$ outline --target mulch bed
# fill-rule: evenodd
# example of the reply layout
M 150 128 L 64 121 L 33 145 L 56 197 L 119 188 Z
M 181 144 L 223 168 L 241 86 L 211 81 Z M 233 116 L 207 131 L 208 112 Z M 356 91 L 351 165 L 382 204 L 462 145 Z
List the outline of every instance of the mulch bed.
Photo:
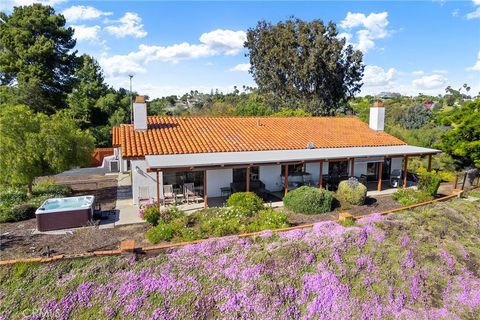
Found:
M 378 195 L 380 196 L 367 197 L 365 205 L 361 206 L 353 206 L 349 209 L 342 209 L 338 207 L 334 210 L 330 212 L 319 214 L 313 214 L 311 215 L 288 212 L 288 218 L 289 222 L 293 225 L 299 225 L 313 223 L 317 222 L 330 220 L 334 220 L 338 219 L 339 213 L 342 212 L 348 212 L 355 216 L 364 215 L 369 214 L 376 213 L 401 207 L 402 205 L 398 203 L 393 200 L 391 195 Z
M 36 218 L 24 221 L 0 224 L 0 259 L 4 260 L 17 258 L 40 257 L 49 248 L 55 254 L 65 254 L 82 253 L 91 251 L 117 249 L 121 241 L 127 239 L 134 239 L 138 245 L 148 245 L 144 235 L 150 226 L 146 224 L 139 224 L 122 226 L 106 229 L 99 229 L 95 227 L 80 228 L 68 235 L 32 234 L 36 227 Z M 96 202 L 101 204 L 102 210 L 111 210 L 115 208 L 117 184 L 116 176 L 106 176 L 96 175 L 94 176 L 60 176 L 54 177 L 58 182 L 71 185 L 75 195 L 81 195 L 92 194 L 96 196 Z M 98 181 L 98 189 L 96 190 L 97 183 L 79 183 L 86 180 L 93 181 Z

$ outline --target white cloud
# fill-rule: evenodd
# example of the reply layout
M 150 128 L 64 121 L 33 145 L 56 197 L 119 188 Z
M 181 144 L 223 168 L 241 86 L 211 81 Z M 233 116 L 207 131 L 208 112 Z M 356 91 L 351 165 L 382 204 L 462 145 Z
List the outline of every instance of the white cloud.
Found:
M 475 64 L 473 66 L 466 69 L 468 71 L 480 71 L 480 50 L 477 57 L 477 60 Z
M 112 12 L 104 12 L 93 7 L 89 6 L 71 6 L 63 11 L 62 14 L 64 15 L 68 22 L 74 22 L 82 20 L 90 20 L 99 18 L 103 16 L 107 16 L 112 15 Z
M 459 9 L 454 9 L 456 10 L 452 11 L 452 16 L 454 17 L 458 17 L 459 15 Z
M 375 42 L 374 40 L 386 38 L 390 34 L 390 30 L 387 29 L 389 23 L 388 18 L 388 12 L 376 13 L 371 13 L 367 16 L 362 13 L 356 13 L 348 12 L 344 20 L 341 21 L 340 25 L 343 29 L 350 30 L 356 28 L 362 28 L 356 32 L 358 42 L 353 44 L 355 48 L 365 52 L 375 47 Z M 347 32 L 342 34 L 348 34 Z
M 160 46 L 141 44 L 137 51 L 131 52 L 126 55 L 117 55 L 110 57 L 104 57 L 99 60 L 107 76 L 114 76 L 120 74 L 127 74 L 131 72 L 145 72 L 145 65 L 149 62 L 156 61 L 171 62 L 175 63 L 181 60 L 192 59 L 212 56 L 217 55 L 229 55 L 238 54 L 242 49 L 247 34 L 243 31 L 222 30 L 218 29 L 201 35 L 199 39 L 200 43 L 196 44 L 192 44 L 185 42 L 168 46 Z
M 81 25 L 71 25 L 72 29 L 73 27 L 75 31 L 75 38 L 79 41 L 91 41 L 98 40 L 98 32 L 99 32 L 101 28 L 97 25 L 88 27 L 89 26 Z
M 116 55 L 111 57 L 100 57 L 99 62 L 107 77 L 113 77 L 119 75 L 134 74 L 141 73 L 145 73 L 146 69 L 142 65 L 140 62 L 135 61 L 131 59 L 129 55 Z
M 445 76 L 438 74 L 432 74 L 430 75 L 425 75 L 419 78 L 412 81 L 412 85 L 417 89 L 428 90 L 441 88 L 445 86 L 447 82 L 447 78 Z
M 420 76 L 425 74 L 426 73 L 422 70 L 415 70 L 417 71 L 413 71 L 411 74 L 414 76 Z
M 364 75 L 363 79 L 365 86 L 384 86 L 389 84 L 393 79 L 397 72 L 394 68 L 390 68 L 386 71 L 381 67 L 373 65 L 367 65 L 364 71 Z
M 144 25 L 142 24 L 142 20 L 140 16 L 136 13 L 126 12 L 123 17 L 116 21 L 111 21 L 116 24 L 105 27 L 105 30 L 113 35 L 118 38 L 123 38 L 128 36 L 132 36 L 136 38 L 140 38 L 144 37 L 148 34 L 144 29 Z
M 480 0 L 472 0 L 473 4 L 476 5 L 480 5 Z
M 477 7 L 476 10 L 471 12 L 466 15 L 466 18 L 470 20 L 473 19 L 480 18 L 480 7 Z
M 249 70 L 251 66 L 249 63 L 246 63 L 242 64 L 238 64 L 235 66 L 227 70 L 230 71 L 234 71 L 245 72 L 249 71 Z
M 202 34 L 199 39 L 202 43 L 215 50 L 225 51 L 225 54 L 229 55 L 233 55 L 237 54 L 243 47 L 243 45 L 246 40 L 246 33 L 243 31 L 236 31 L 228 30 L 219 29 Z

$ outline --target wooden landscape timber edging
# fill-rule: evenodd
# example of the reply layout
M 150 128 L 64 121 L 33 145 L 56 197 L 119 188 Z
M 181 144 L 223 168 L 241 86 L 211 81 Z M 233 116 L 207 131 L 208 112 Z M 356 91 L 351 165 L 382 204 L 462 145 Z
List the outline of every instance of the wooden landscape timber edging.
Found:
M 195 241 L 171 243 L 141 247 L 135 247 L 135 243 L 134 240 L 125 240 L 121 242 L 120 249 L 112 250 L 96 251 L 84 253 L 67 255 L 58 255 L 50 257 L 40 258 L 24 258 L 8 260 L 0 260 L 0 266 L 5 265 L 9 265 L 17 263 L 26 263 L 37 262 L 41 263 L 69 259 L 96 257 L 110 255 L 132 254 L 139 253 L 145 253 L 153 251 L 172 249 L 184 246 L 200 243 L 207 241 L 214 241 L 223 238 L 246 238 L 260 235 L 265 231 L 261 231 L 221 237 L 193 240 Z M 452 194 L 429 201 L 373 214 L 387 215 L 393 213 L 415 208 L 434 203 L 462 196 L 463 190 L 458 189 L 454 189 Z M 314 224 L 305 224 L 302 225 L 271 230 L 273 232 L 284 232 L 299 229 L 313 228 Z M 341 212 L 339 215 L 339 219 L 333 221 L 339 222 L 348 218 L 356 220 L 372 215 L 372 214 L 357 216 L 353 216 L 347 212 Z

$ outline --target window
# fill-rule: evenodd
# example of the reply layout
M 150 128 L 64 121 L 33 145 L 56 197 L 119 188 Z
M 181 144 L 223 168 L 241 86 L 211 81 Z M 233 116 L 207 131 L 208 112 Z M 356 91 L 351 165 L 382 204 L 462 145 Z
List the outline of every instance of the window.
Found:
M 337 161 L 333 162 L 329 162 L 328 170 L 328 174 L 331 176 L 348 176 L 349 174 L 349 161 Z
M 305 172 L 305 168 L 304 164 L 291 164 L 293 165 L 288 165 L 288 174 L 289 176 L 300 175 L 304 173 Z M 281 175 L 283 176 L 284 174 L 285 166 L 282 166 L 282 171 Z
M 187 171 L 183 172 L 163 172 L 163 185 L 172 185 L 176 188 L 180 187 L 185 183 L 194 183 L 195 186 L 203 186 L 203 171 Z

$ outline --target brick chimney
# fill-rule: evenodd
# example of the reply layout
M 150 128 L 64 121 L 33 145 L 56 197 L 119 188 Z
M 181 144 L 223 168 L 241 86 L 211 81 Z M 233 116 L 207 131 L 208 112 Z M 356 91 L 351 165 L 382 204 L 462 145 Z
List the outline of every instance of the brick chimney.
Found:
M 369 126 L 372 129 L 376 131 L 384 131 L 385 113 L 385 109 L 382 101 L 375 101 L 370 109 Z
M 147 130 L 148 125 L 147 122 L 147 108 L 144 96 L 137 96 L 133 105 L 134 123 L 134 129 L 137 130 Z

